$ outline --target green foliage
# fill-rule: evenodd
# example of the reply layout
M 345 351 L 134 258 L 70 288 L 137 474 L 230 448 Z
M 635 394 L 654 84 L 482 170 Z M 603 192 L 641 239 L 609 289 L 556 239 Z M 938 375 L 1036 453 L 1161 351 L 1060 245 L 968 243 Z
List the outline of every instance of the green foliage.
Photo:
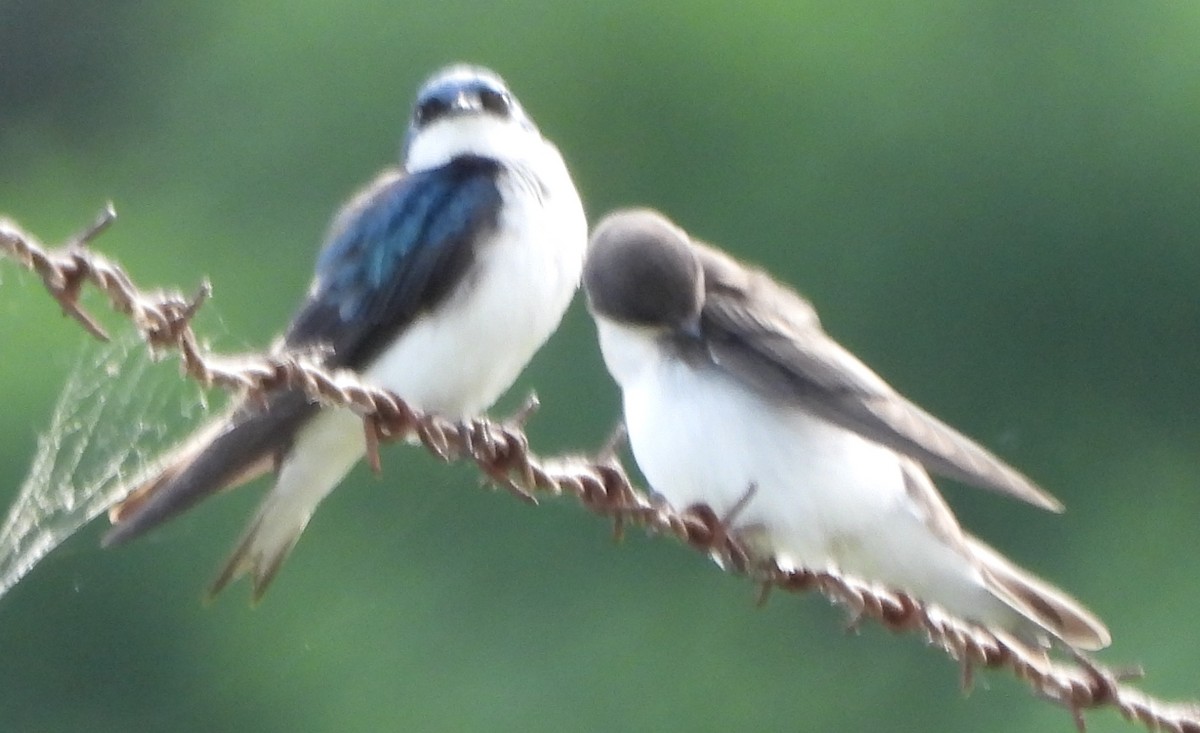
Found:
M 323 230 L 335 205 L 396 155 L 412 91 L 438 65 L 463 58 L 496 67 L 569 160 L 592 217 L 620 204 L 656 205 L 697 234 L 767 266 L 814 298 L 829 330 L 903 391 L 1025 469 L 1069 505 L 1061 518 L 951 486 L 946 493 L 966 524 L 1014 557 L 1071 590 L 1108 620 L 1117 641 L 1105 661 L 1145 663 L 1149 690 L 1180 698 L 1197 695 L 1195 518 L 1200 512 L 1200 296 L 1200 45 L 1200 6 L 1188 3 L 671 3 L 667 2 L 559 3 L 15 2 L 0 6 L 0 209 L 49 241 L 78 229 L 111 197 L 122 218 L 98 243 L 145 284 L 192 288 L 205 275 L 215 283 L 214 345 L 229 352 L 266 345 L 302 295 Z M 129 548 L 100 552 L 97 525 L 83 530 L 0 602 L 0 729 L 16 731 L 274 731 L 684 729 L 1067 731 L 1070 718 L 1000 675 L 963 700 L 953 664 L 916 642 L 870 629 L 851 639 L 821 599 L 777 596 L 756 612 L 751 589 L 668 542 L 633 537 L 614 547 L 603 524 L 566 502 L 533 509 L 479 490 L 470 470 L 442 467 L 414 449 L 387 449 L 382 481 L 360 468 L 323 507 L 260 608 L 247 610 L 238 587 L 207 608 L 198 599 L 254 505 L 256 488 L 221 497 Z M 83 335 L 28 278 L 0 262 L 1 501 L 14 496 Z M 541 452 L 599 445 L 618 415 L 617 393 L 604 374 L 589 322 L 579 305 L 503 404 L 512 408 L 535 386 L 544 404 L 529 430 Z M 1090 730 L 1126 730 L 1113 713 L 1101 713 Z

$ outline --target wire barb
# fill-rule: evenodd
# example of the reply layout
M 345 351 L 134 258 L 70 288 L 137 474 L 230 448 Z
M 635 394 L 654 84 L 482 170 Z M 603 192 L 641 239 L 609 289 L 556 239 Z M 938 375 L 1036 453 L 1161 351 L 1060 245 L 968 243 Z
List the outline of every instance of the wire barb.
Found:
M 107 297 L 113 310 L 130 318 L 152 351 L 178 350 L 184 373 L 206 386 L 247 391 L 252 398 L 282 388 L 301 390 L 324 405 L 349 407 L 363 418 L 371 467 L 379 471 L 378 444 L 414 438 L 442 461 L 472 460 L 487 480 L 534 504 L 538 495 L 572 497 L 590 511 L 613 521 L 615 527 L 639 526 L 649 532 L 671 536 L 709 555 L 728 571 L 746 576 L 759 585 L 760 604 L 774 588 L 797 593 L 815 591 L 849 612 L 854 624 L 870 619 L 896 633 L 918 633 L 960 665 L 963 689 L 970 689 L 976 668 L 1005 669 L 1027 684 L 1036 695 L 1068 709 L 1079 730 L 1085 730 L 1084 711 L 1108 707 L 1153 732 L 1200 733 L 1200 705 L 1160 701 L 1124 683 L 1140 674 L 1108 669 L 1076 650 L 1066 650 L 1068 659 L 1054 660 L 1046 649 L 1032 647 L 1004 633 L 962 621 L 906 595 L 832 573 L 780 567 L 755 561 L 737 537 L 724 530 L 726 523 L 705 506 L 679 512 L 633 485 L 616 456 L 617 439 L 609 442 L 595 458 L 574 454 L 542 459 L 531 450 L 523 428 L 533 409 L 527 406 L 507 421 L 495 422 L 484 417 L 457 422 L 413 410 L 395 395 L 362 382 L 352 372 L 324 370 L 321 352 L 260 354 L 233 359 L 207 353 L 199 344 L 190 322 L 212 291 L 206 280 L 192 298 L 168 293 L 148 295 L 139 290 L 120 267 L 86 248 L 116 217 L 110 204 L 90 227 L 61 249 L 49 252 L 11 220 L 0 218 L 0 252 L 41 277 L 49 294 L 94 337 L 107 338 L 104 330 L 77 305 L 83 281 L 90 282 Z

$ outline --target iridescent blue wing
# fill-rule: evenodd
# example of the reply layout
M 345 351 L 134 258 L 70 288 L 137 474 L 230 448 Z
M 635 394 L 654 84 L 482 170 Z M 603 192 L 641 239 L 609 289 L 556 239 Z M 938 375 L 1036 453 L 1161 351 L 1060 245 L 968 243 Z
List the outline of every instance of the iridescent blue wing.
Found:
M 397 172 L 385 173 L 350 203 L 335 221 L 327 244 L 319 258 L 314 285 L 284 338 L 290 347 L 319 343 L 332 348 L 331 365 L 363 369 L 423 311 L 436 307 L 454 288 L 474 260 L 477 244 L 497 223 L 502 199 L 496 183 L 500 165 L 492 160 L 469 156 L 458 158 L 439 168 L 405 176 Z
M 439 168 L 409 175 L 387 171 L 350 202 L 337 217 L 318 261 L 314 284 L 284 337 L 287 347 L 325 345 L 333 351 L 325 363 L 359 370 L 369 363 L 421 313 L 438 305 L 470 269 L 480 243 L 497 223 L 502 199 L 497 186 L 498 162 L 469 156 L 458 158 Z M 125 542 L 189 508 L 211 493 L 242 483 L 270 469 L 290 448 L 297 431 L 319 408 L 299 391 L 282 391 L 271 394 L 265 407 L 247 403 L 179 449 L 157 475 L 146 480 L 111 514 L 116 524 L 105 537 L 105 545 Z

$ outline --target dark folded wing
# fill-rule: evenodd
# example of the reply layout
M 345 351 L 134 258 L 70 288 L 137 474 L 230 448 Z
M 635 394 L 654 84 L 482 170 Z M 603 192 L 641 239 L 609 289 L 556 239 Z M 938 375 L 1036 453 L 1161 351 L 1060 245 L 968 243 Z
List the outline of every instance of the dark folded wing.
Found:
M 244 400 L 229 416 L 221 418 L 202 430 L 173 452 L 159 471 L 133 489 L 129 497 L 109 510 L 114 525 L 103 538 L 103 545 L 110 546 L 130 540 L 188 509 L 210 494 L 239 485 L 272 469 L 277 458 L 288 450 L 297 429 L 318 409 L 303 393 L 287 391 L 271 395 L 265 408 Z
M 969 484 L 1007 494 L 1052 511 L 1061 511 L 1063 505 L 1029 479 L 968 438 L 907 400 L 823 331 L 811 305 L 761 272 L 730 267 L 728 258 L 701 246 L 698 250 L 706 275 L 706 299 L 701 318 L 701 327 L 710 360 L 768 398 L 792 400 L 802 408 L 920 462 L 931 472 Z
M 495 160 L 465 155 L 438 168 L 405 176 L 397 172 L 385 173 L 340 214 L 317 264 L 317 276 L 309 295 L 295 317 L 284 339 L 289 347 L 321 344 L 331 349 L 330 365 L 357 368 L 365 367 L 423 311 L 435 307 L 460 282 L 474 260 L 476 245 L 483 233 L 496 227 L 501 203 L 497 179 L 501 169 Z
M 320 346 L 330 349 L 325 361 L 330 366 L 360 369 L 367 365 L 422 312 L 437 305 L 468 272 L 481 236 L 496 226 L 501 200 L 497 184 L 499 164 L 491 160 L 470 156 L 455 159 L 441 167 L 405 176 L 399 171 L 387 171 L 350 202 L 337 217 L 318 261 L 315 283 L 284 336 L 285 348 Z M 266 471 L 289 450 L 298 430 L 318 409 L 302 392 L 284 391 L 270 395 L 264 407 L 248 401 L 178 451 L 161 472 L 134 491 L 129 500 L 113 510 L 117 523 L 105 538 L 106 545 L 125 541 L 186 510 L 210 494 Z

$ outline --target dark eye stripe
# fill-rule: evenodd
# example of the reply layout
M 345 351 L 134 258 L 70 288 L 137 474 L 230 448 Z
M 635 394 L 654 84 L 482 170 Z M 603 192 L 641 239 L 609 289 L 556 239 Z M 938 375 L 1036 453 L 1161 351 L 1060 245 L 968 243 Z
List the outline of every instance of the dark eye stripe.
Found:
M 507 94 L 494 90 L 484 89 L 479 92 L 480 103 L 485 110 L 491 113 L 502 116 L 508 116 L 511 109 L 511 100 Z
M 415 122 L 419 125 L 426 125 L 446 113 L 449 109 L 449 104 L 441 98 L 434 97 L 423 101 L 418 106 L 415 111 Z
M 460 97 L 470 102 L 475 111 L 505 119 L 510 119 L 521 116 L 520 108 L 517 102 L 505 88 L 493 85 L 481 80 L 467 83 L 448 83 L 425 89 L 414 108 L 412 115 L 412 123 L 415 129 L 423 128 L 440 119 L 457 112 Z

